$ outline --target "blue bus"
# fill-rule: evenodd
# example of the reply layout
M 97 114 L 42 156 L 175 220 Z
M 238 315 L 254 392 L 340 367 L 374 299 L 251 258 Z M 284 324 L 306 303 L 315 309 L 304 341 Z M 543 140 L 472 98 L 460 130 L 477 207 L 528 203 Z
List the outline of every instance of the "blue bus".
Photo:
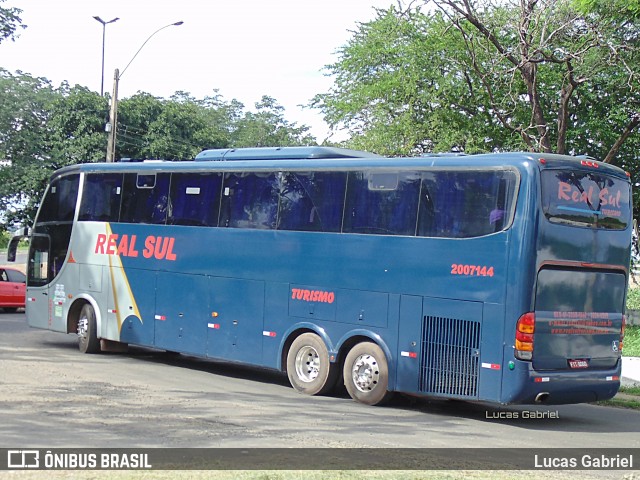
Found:
M 80 352 L 91 353 L 119 349 L 130 344 L 284 371 L 297 392 L 326 395 L 343 382 L 353 400 L 372 405 L 384 403 L 394 391 L 419 396 L 512 404 L 589 402 L 613 397 L 619 388 L 632 226 L 631 189 L 628 175 L 616 167 L 590 159 L 549 154 L 513 153 L 385 159 L 368 153 L 325 147 L 205 150 L 192 161 L 86 164 L 67 167 L 53 173 L 30 233 L 26 314 L 30 326 L 78 335 Z

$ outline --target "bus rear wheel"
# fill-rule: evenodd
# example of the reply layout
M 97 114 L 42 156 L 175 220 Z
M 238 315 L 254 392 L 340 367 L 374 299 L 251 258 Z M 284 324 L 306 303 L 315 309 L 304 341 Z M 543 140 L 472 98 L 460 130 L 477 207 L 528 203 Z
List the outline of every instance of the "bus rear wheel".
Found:
M 311 333 L 304 333 L 294 340 L 287 354 L 287 372 L 289 380 L 294 389 L 299 392 L 311 395 L 319 395 L 328 393 L 334 387 L 337 377 L 337 368 L 329 360 L 328 350 L 324 342 L 318 335 Z
M 347 355 L 344 363 L 343 372 L 345 386 L 350 396 L 358 402 L 370 405 L 381 405 L 388 401 L 393 394 L 388 391 L 388 364 L 383 351 L 378 345 L 372 342 L 361 342 L 353 347 Z
M 79 350 L 83 353 L 96 353 L 100 352 L 100 342 L 97 336 L 97 331 L 95 313 L 93 307 L 89 304 L 85 304 L 81 309 L 78 320 L 77 333 L 79 340 Z

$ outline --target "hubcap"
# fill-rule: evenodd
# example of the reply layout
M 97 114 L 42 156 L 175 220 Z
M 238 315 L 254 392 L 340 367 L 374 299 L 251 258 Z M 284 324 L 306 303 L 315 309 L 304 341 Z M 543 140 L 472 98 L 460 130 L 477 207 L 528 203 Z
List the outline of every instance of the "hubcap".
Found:
M 353 382 L 357 389 L 362 392 L 365 393 L 371 392 L 376 386 L 379 380 L 379 369 L 377 361 L 374 357 L 368 354 L 364 354 L 359 356 L 358 356 L 353 364 L 352 373 Z
M 304 382 L 313 382 L 318 376 L 320 368 L 320 358 L 316 349 L 310 346 L 304 346 L 297 352 L 295 360 L 295 368 L 298 378 Z
M 78 320 L 77 335 L 81 338 L 85 338 L 87 337 L 88 329 L 88 319 L 85 317 L 83 317 Z

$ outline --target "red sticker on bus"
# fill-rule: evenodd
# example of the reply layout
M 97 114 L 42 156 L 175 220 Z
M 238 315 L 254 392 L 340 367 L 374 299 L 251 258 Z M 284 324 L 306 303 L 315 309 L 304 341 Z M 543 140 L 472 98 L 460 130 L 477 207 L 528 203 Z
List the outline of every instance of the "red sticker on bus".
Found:
M 494 276 L 494 266 L 485 266 L 462 264 L 451 264 L 451 275 L 475 276 L 492 277 Z

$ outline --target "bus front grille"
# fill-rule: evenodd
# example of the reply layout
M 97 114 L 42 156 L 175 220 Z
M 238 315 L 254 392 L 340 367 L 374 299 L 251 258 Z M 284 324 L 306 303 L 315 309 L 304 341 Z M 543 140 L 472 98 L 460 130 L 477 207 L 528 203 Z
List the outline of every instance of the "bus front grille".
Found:
M 480 323 L 475 321 L 463 320 L 432 316 L 425 316 L 423 324 L 419 390 L 424 393 L 474 397 L 478 397 L 479 354 L 480 334 Z

